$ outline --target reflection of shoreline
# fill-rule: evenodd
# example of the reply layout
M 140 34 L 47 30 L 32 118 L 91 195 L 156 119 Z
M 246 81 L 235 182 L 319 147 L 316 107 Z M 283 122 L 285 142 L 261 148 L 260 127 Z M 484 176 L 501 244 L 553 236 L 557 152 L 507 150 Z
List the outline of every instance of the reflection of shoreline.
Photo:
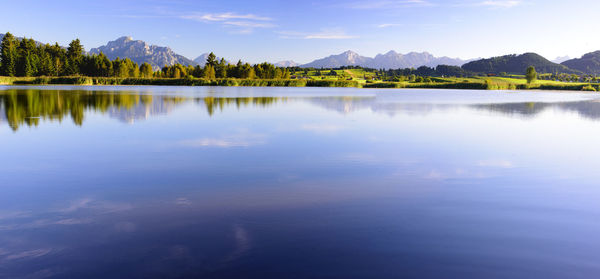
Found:
M 591 100 L 589 101 L 580 101 L 551 103 L 536 103 L 532 102 L 522 103 L 488 104 L 482 105 L 472 105 L 471 107 L 476 109 L 499 113 L 510 116 L 533 117 L 551 108 L 558 109 L 562 111 L 575 113 L 582 117 L 593 120 L 600 120 L 600 102 L 596 100 Z
M 119 93 L 108 91 L 53 90 L 25 89 L 4 90 L 0 95 L 0 122 L 6 121 L 15 132 L 21 125 L 32 126 L 39 126 L 40 120 L 60 122 L 68 116 L 78 126 L 82 126 L 86 113 L 98 112 L 125 123 L 134 123 L 139 120 L 145 120 L 154 115 L 166 115 L 173 111 L 176 106 L 188 102 L 194 102 L 205 105 L 206 110 L 209 115 L 213 115 L 216 110 L 222 110 L 227 106 L 256 106 L 265 107 L 287 99 L 282 97 L 213 97 L 209 96 L 201 98 L 170 96 L 160 96 L 127 92 Z
M 594 120 L 600 120 L 600 101 L 594 100 L 578 101 L 548 102 L 531 102 L 509 103 L 475 104 L 443 104 L 421 103 L 404 103 L 400 101 L 389 102 L 379 101 L 374 97 L 369 98 L 361 97 L 354 98 L 348 97 L 318 97 L 308 100 L 313 105 L 344 114 L 350 114 L 357 111 L 366 109 L 376 112 L 384 113 L 391 116 L 398 114 L 415 115 L 422 115 L 430 113 L 436 110 L 444 110 L 460 108 L 470 108 L 478 110 L 483 110 L 508 116 L 533 117 L 549 109 L 558 109 L 565 112 L 572 112 L 577 114 L 582 117 Z
M 0 92 L 0 123 L 5 122 L 15 131 L 22 125 L 37 126 L 41 120 L 61 121 L 68 116 L 77 125 L 82 125 L 86 114 L 96 112 L 126 123 L 134 123 L 141 120 L 145 120 L 152 116 L 169 114 L 179 105 L 190 102 L 204 107 L 210 117 L 217 111 L 222 111 L 227 107 L 268 107 L 280 102 L 293 101 L 304 101 L 311 105 L 346 115 L 362 110 L 367 110 L 392 116 L 399 114 L 412 115 L 426 115 L 436 110 L 445 110 L 463 108 L 488 111 L 509 116 L 533 117 L 549 109 L 558 109 L 563 111 L 576 113 L 582 117 L 594 120 L 600 119 L 600 102 L 592 100 L 584 101 L 536 102 L 472 104 L 435 103 L 435 97 L 429 102 L 417 102 L 413 99 L 373 95 L 369 96 L 301 96 L 279 97 L 219 97 L 216 93 L 212 96 L 196 97 L 191 96 L 183 97 L 175 95 L 153 95 L 148 92 L 133 92 L 62 90 L 14 89 Z

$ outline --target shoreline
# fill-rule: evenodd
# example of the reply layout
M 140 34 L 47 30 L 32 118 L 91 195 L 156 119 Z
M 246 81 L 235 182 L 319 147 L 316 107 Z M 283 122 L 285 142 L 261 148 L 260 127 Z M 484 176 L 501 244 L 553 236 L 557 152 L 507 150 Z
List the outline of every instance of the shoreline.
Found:
M 566 91 L 595 92 L 600 90 L 600 84 L 584 83 L 551 82 L 541 81 L 531 84 L 519 83 L 508 80 L 494 79 L 473 79 L 461 81 L 437 82 L 423 82 L 419 83 L 399 82 L 370 82 L 364 83 L 354 80 L 317 80 L 295 79 L 237 79 L 233 78 L 221 79 L 185 78 L 125 78 L 103 77 L 85 77 L 78 76 L 74 77 L 0 77 L 0 85 L 13 85 L 17 86 L 38 85 L 69 85 L 92 86 L 106 85 L 111 86 L 219 86 L 256 87 L 325 87 L 391 89 L 453 89 L 476 90 L 543 90 Z

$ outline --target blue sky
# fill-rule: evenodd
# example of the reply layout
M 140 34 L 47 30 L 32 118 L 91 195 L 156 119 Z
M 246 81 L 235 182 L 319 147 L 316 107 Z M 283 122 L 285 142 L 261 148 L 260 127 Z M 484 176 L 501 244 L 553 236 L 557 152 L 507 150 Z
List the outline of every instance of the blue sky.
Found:
M 3 15 L 0 19 L 0 32 L 9 31 L 18 36 L 32 37 L 43 42 L 58 42 L 65 45 L 73 38 L 79 38 L 88 50 L 125 35 L 153 44 L 168 46 L 178 53 L 193 59 L 200 54 L 211 51 L 230 60 L 242 59 L 249 62 L 292 60 L 304 62 L 352 49 L 366 57 L 393 50 L 403 53 L 414 51 L 427 51 L 435 55 L 465 58 L 485 57 L 534 51 L 550 59 L 566 55 L 574 57 L 600 49 L 600 19 L 600 0 L 567 1 L 557 0 L 352 0 L 289 1 L 257 0 L 252 1 L 124 0 L 119 1 L 29 0 L 11 1 L 3 0 Z

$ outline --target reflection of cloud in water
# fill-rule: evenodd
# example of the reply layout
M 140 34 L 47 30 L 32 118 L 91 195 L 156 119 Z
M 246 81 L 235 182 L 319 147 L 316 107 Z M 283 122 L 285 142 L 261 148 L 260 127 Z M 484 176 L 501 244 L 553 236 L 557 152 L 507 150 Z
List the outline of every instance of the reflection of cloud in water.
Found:
M 477 161 L 477 166 L 483 167 L 487 167 L 506 168 L 512 168 L 515 166 L 514 165 L 511 161 L 507 160 L 482 160 L 478 162 Z
M 1 216 L 0 220 L 3 221 L 0 225 L 0 230 L 9 231 L 7 230 L 37 229 L 52 226 L 67 226 L 84 225 L 94 223 L 96 215 L 112 213 L 133 209 L 132 205 L 126 204 L 114 203 L 102 201 L 97 201 L 87 198 L 83 198 L 73 202 L 68 207 L 55 210 L 51 210 L 47 212 L 31 213 L 18 212 L 6 213 Z M 78 217 L 82 210 L 86 216 L 85 218 Z M 48 213 L 52 215 L 48 217 Z
M 428 180 L 439 180 L 464 179 L 482 179 L 492 177 L 490 175 L 478 170 L 469 170 L 464 168 L 460 168 L 449 169 L 445 170 L 433 169 L 426 172 L 422 177 Z
M 227 261 L 231 261 L 236 259 L 242 256 L 245 252 L 249 250 L 251 246 L 250 238 L 246 229 L 238 224 L 233 225 L 233 235 L 235 243 L 235 248 L 233 252 L 227 257 Z
M 80 225 L 92 223 L 92 219 L 88 218 L 70 218 L 62 219 L 59 217 L 51 218 L 39 219 L 28 222 L 21 222 L 16 224 L 12 224 L 0 225 L 0 231 L 4 230 L 6 231 L 11 230 L 32 229 L 36 229 L 43 228 L 51 226 L 60 225 L 66 226 L 73 225 Z
M 175 204 L 179 206 L 190 206 L 192 205 L 191 201 L 187 198 L 179 198 L 175 200 Z
M 5 260 L 16 260 L 31 259 L 40 257 L 44 256 L 48 254 L 53 250 L 51 249 L 35 249 L 37 250 L 32 250 L 15 253 L 9 254 L 5 256 L 4 257 Z
M 236 134 L 213 138 L 209 137 L 205 138 L 191 139 L 179 141 L 178 145 L 186 147 L 192 147 L 196 148 L 207 147 L 218 147 L 222 148 L 237 147 L 248 147 L 252 146 L 265 144 L 267 136 L 263 134 L 259 134 L 253 133 L 247 131 L 243 131 Z
M 121 232 L 130 233 L 136 231 L 137 226 L 134 223 L 130 222 L 119 222 L 115 224 L 114 227 L 117 232 Z
M 72 202 L 70 206 L 66 208 L 58 210 L 61 212 L 67 212 L 65 213 L 75 212 L 81 210 L 94 210 L 100 213 L 106 213 L 122 211 L 131 209 L 133 207 L 129 204 L 123 203 L 116 203 L 103 201 L 99 201 L 88 198 L 85 198 Z
M 340 125 L 329 124 L 325 123 L 315 123 L 311 124 L 303 124 L 301 127 L 302 130 L 312 132 L 318 134 L 333 134 L 345 129 L 345 127 Z

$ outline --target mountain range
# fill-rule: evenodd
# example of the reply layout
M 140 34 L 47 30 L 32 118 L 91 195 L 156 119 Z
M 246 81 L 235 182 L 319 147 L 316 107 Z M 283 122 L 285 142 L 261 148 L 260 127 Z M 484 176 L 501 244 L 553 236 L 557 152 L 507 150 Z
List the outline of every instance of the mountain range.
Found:
M 344 66 L 360 66 L 369 68 L 382 69 L 416 68 L 423 66 L 433 67 L 440 65 L 460 66 L 471 60 L 466 61 L 457 58 L 441 57 L 436 57 L 429 53 L 425 52 L 418 53 L 416 52 L 405 54 L 398 53 L 392 50 L 384 54 L 377 54 L 374 58 L 362 56 L 350 50 L 337 55 L 333 55 L 299 66 L 306 68 L 332 68 Z
M 182 64 L 183 65 L 196 65 L 195 62 L 181 55 L 177 54 L 168 47 L 163 47 L 149 44 L 140 40 L 134 40 L 130 37 L 125 36 L 117 39 L 97 48 L 92 48 L 90 51 L 91 54 L 98 54 L 101 52 L 105 54 L 111 60 L 118 57 L 123 58 L 128 58 L 140 65 L 145 62 L 149 63 L 156 71 L 166 65 Z

